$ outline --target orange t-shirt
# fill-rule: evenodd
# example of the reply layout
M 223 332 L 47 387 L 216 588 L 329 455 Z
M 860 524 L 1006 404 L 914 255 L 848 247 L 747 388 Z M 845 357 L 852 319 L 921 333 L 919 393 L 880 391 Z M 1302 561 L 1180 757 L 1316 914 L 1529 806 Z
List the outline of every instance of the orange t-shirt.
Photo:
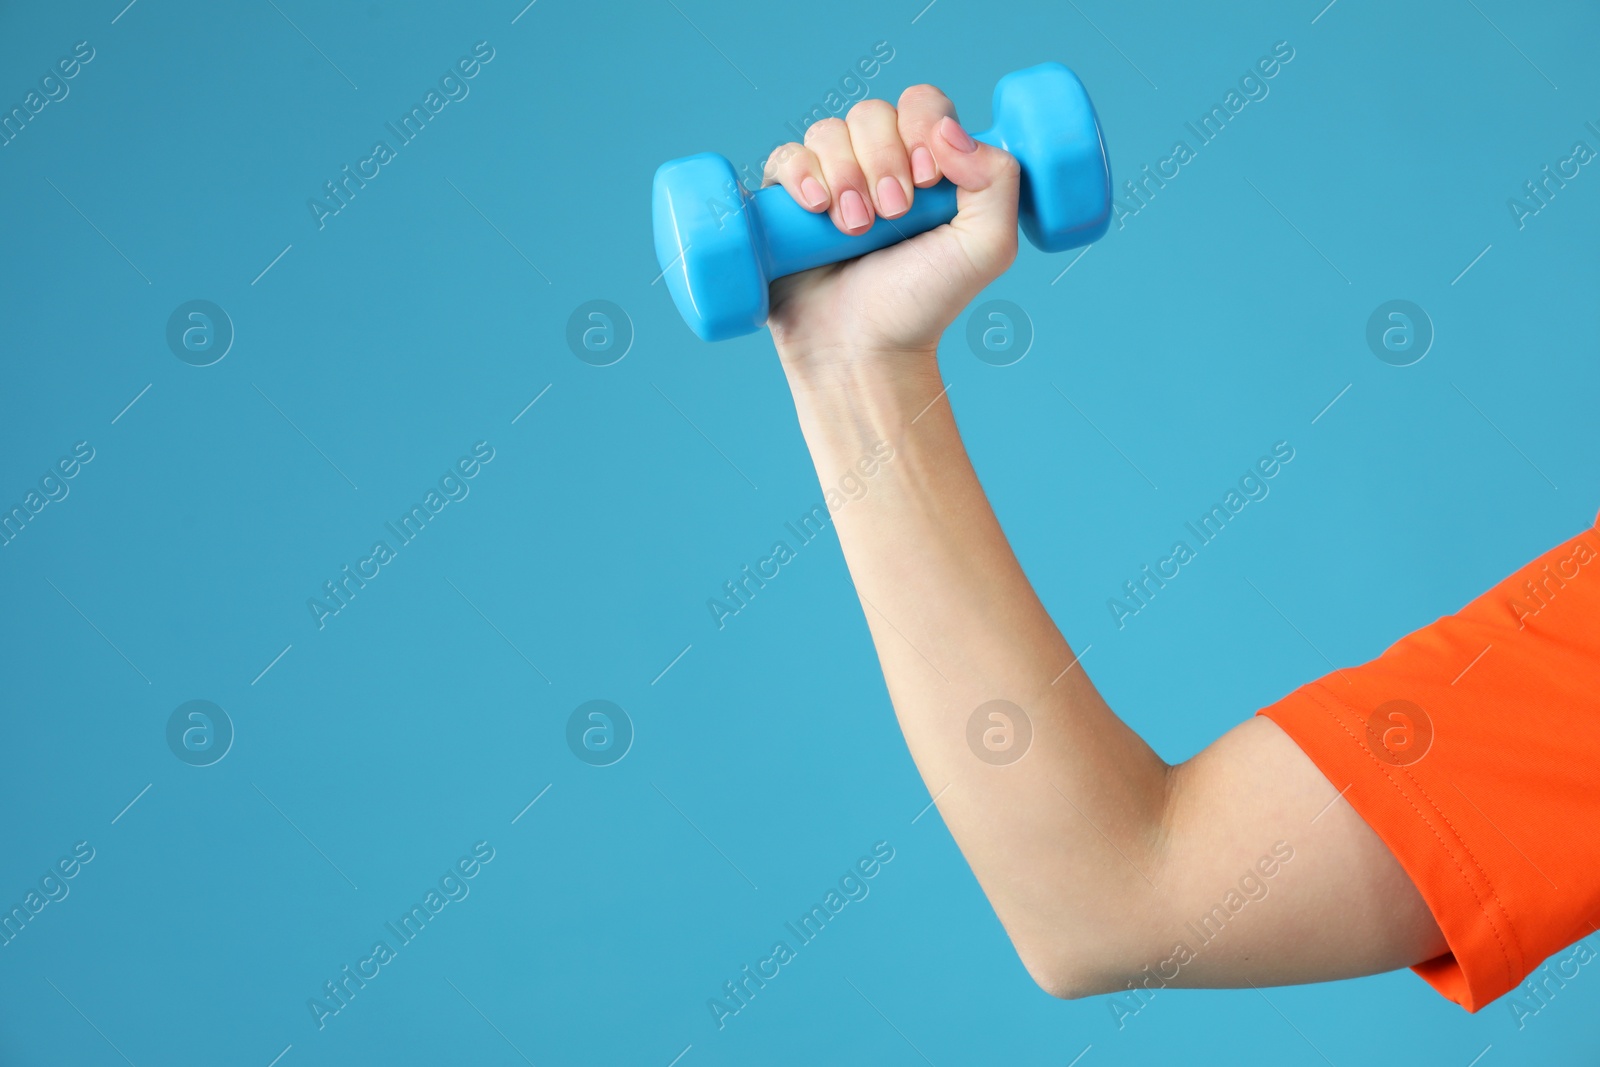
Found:
M 1440 993 L 1473 1012 L 1514 988 L 1547 957 L 1600 927 L 1600 528 L 1596 526 L 1540 556 L 1458 611 L 1406 636 L 1369 663 L 1325 676 L 1261 710 L 1290 735 L 1328 778 L 1384 841 L 1414 882 L 1448 942 L 1450 953 L 1412 968 Z

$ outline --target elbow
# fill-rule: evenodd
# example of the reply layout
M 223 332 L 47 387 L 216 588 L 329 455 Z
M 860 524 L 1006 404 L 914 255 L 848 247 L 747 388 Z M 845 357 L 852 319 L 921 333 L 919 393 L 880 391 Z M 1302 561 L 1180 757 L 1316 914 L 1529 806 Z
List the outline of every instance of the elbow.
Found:
M 1043 991 L 1056 999 L 1075 1000 L 1116 991 L 1123 987 L 1108 977 L 1108 972 L 1083 955 L 1016 946 L 1019 957 L 1030 976 Z
M 1039 988 L 1054 998 L 1062 1000 L 1078 1000 L 1093 995 L 1097 992 L 1087 984 L 1076 980 L 1071 974 L 1040 974 L 1029 971 Z

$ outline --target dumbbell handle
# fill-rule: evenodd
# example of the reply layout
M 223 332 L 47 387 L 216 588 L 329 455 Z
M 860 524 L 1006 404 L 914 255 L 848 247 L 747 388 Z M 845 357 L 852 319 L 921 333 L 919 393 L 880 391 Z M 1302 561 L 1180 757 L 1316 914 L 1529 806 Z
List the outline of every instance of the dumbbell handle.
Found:
M 746 210 L 753 214 L 758 233 L 764 235 L 765 273 L 769 280 L 828 264 L 845 261 L 875 251 L 950 222 L 957 214 L 957 186 L 944 178 L 933 187 L 913 190 L 912 206 L 906 214 L 892 220 L 879 217 L 866 232 L 856 235 L 842 234 L 827 213 L 811 213 L 797 203 L 783 186 L 771 186 L 750 195 Z M 974 135 L 975 139 L 995 147 L 1004 147 L 997 133 L 993 130 Z

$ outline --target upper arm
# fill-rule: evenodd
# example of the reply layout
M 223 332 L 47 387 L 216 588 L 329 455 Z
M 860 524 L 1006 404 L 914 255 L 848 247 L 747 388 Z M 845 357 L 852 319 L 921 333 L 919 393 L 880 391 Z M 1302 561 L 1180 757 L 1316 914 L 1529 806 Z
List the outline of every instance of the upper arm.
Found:
M 1600 910 L 1600 714 L 1600 536 L 1591 529 L 1537 557 L 1467 605 L 1398 641 L 1374 661 L 1342 670 L 1288 695 L 1171 772 L 1158 857 L 1161 865 L 1144 916 L 1149 934 L 1141 952 L 1192 955 L 1181 967 L 1166 966 L 1165 984 L 1214 985 L 1323 980 L 1411 965 L 1441 993 L 1473 1011 L 1518 985 L 1541 961 L 1595 929 Z M 1254 862 L 1276 846 L 1293 856 L 1266 877 Z
M 1152 962 L 1169 960 L 1162 976 L 1169 985 L 1217 987 L 1321 981 L 1370 974 L 1422 962 L 1448 951 L 1443 935 L 1418 890 L 1382 839 L 1339 794 L 1348 783 L 1332 783 L 1272 719 L 1257 717 L 1240 724 L 1195 757 L 1173 769 L 1160 866 L 1154 879 L 1161 899 L 1150 927 Z

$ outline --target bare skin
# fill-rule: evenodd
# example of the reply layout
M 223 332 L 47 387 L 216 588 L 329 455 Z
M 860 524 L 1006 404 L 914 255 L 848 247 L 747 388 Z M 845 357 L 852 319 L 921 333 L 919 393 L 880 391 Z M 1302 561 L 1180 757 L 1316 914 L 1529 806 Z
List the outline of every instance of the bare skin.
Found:
M 834 516 L 840 541 L 865 612 L 899 722 L 922 777 L 1027 969 L 1042 988 L 1062 998 L 1120 991 L 1159 972 L 1161 985 L 1201 987 L 1289 984 L 1365 975 L 1423 962 L 1448 952 L 1442 934 L 1411 881 L 1376 834 L 1337 796 L 1340 791 L 1271 720 L 1251 717 L 1185 763 L 1170 767 L 1108 707 L 1043 607 L 1008 545 L 964 450 L 938 371 L 937 340 L 973 298 L 1016 257 L 1018 168 L 1011 155 L 968 138 L 949 100 L 931 85 L 908 88 L 897 107 L 872 99 L 807 129 L 806 142 L 775 151 L 766 177 L 849 234 L 905 213 L 916 192 L 946 177 L 959 187 L 959 214 L 952 223 L 862 258 L 775 282 L 769 324 L 820 479 L 830 485 L 881 441 L 894 447 L 865 496 Z M 1025 759 L 1000 767 L 976 758 L 967 741 L 968 719 L 979 706 L 1000 698 L 1024 708 L 1035 733 Z M 1262 890 L 1207 942 L 1191 929 L 1252 871 Z M 1174 963 L 1179 940 L 1194 951 Z

